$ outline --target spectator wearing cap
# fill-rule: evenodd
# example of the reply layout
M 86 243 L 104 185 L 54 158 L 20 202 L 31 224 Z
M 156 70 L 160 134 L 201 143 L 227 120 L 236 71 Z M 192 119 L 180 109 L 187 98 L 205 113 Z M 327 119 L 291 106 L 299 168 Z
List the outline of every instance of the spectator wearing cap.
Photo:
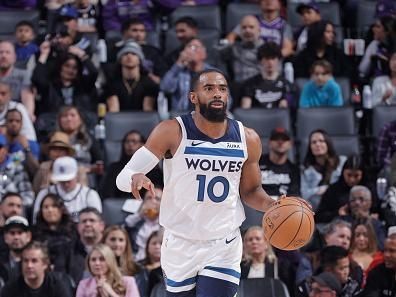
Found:
M 11 100 L 12 96 L 12 88 L 10 84 L 5 82 L 0 82 L 0 126 L 4 126 L 6 121 L 6 117 L 7 111 L 11 109 L 15 109 L 19 110 L 22 116 L 22 124 L 21 133 L 29 140 L 35 141 L 37 139 L 35 130 L 32 122 L 30 118 L 29 119 L 29 114 L 26 108 L 22 103 L 16 102 Z
M 7 219 L 13 216 L 23 216 L 24 210 L 22 197 L 18 193 L 12 192 L 7 192 L 1 197 L 0 204 L 0 255 L 8 251 L 8 247 L 4 241 L 4 226 Z
M 67 281 L 69 279 L 63 275 L 55 274 L 54 272 L 50 272 L 50 261 L 47 247 L 44 243 L 33 241 L 24 248 L 21 254 L 22 259 L 21 268 L 21 276 L 17 279 L 7 283 L 2 292 L 2 297 L 12 297 L 17 296 L 32 297 L 36 296 L 45 297 L 69 297 L 73 296 L 70 286 Z
M 361 283 L 353 278 L 354 275 L 361 275 L 362 273 L 361 269 L 357 263 L 349 259 L 349 251 L 343 247 L 334 245 L 330 245 L 325 247 L 320 251 L 319 266 L 316 271 L 316 274 L 322 272 L 332 273 L 340 284 L 341 288 L 339 296 L 342 297 L 349 297 L 356 296 L 361 290 Z M 305 296 L 308 297 L 309 293 L 309 285 L 308 280 L 305 280 L 299 284 L 298 283 L 297 297 L 301 297 Z M 355 272 L 359 270 L 359 274 Z
M 396 296 L 396 229 L 396 225 L 388 228 L 388 234 L 384 246 L 384 263 L 380 264 L 371 270 L 368 275 L 366 285 L 363 292 L 362 296 L 369 297 L 383 297 Z
M 69 137 L 66 133 L 58 131 L 53 133 L 53 134 L 47 147 L 48 155 L 47 153 L 48 160 L 40 163 L 40 165 L 34 177 L 33 182 L 33 188 L 35 193 L 37 193 L 41 190 L 50 186 L 51 182 L 51 175 L 52 167 L 53 163 L 57 158 L 67 156 L 73 157 L 75 155 L 75 151 L 70 142 Z M 78 170 L 78 174 L 77 179 L 79 183 L 83 185 L 87 185 L 88 183 L 87 173 L 85 167 L 79 164 Z
M 25 106 L 28 112 L 29 117 L 33 122 L 35 119 L 35 100 L 31 85 L 30 77 L 30 73 L 25 70 L 19 69 L 15 67 L 16 59 L 17 58 L 14 44 L 10 41 L 4 40 L 0 42 L 0 82 L 5 83 L 9 85 L 11 90 L 10 95 L 10 99 L 16 102 L 21 103 Z
M 313 1 L 305 3 L 301 3 L 297 6 L 296 11 L 300 16 L 303 24 L 296 32 L 294 38 L 296 45 L 296 51 L 299 52 L 305 48 L 308 38 L 308 27 L 321 20 L 321 16 L 319 8 L 317 4 Z
M 171 109 L 179 111 L 187 111 L 191 109 L 190 103 L 188 99 L 188 95 L 190 91 L 190 82 L 195 73 L 209 69 L 214 69 L 214 67 L 206 63 L 207 55 L 206 47 L 200 39 L 194 38 L 189 41 L 179 55 L 179 57 L 176 62 L 164 76 L 160 84 L 160 89 L 171 98 Z
M 39 166 L 39 161 L 40 147 L 37 141 L 33 140 L 28 140 L 26 136 L 21 133 L 23 125 L 23 117 L 21 112 L 17 109 L 9 109 L 6 114 L 6 135 L 9 149 L 9 153 L 15 157 L 19 158 L 23 163 L 30 177 L 33 177 L 36 171 Z
M 269 140 L 269 153 L 262 156 L 259 162 L 261 172 L 263 189 L 271 196 L 279 197 L 280 195 L 295 196 L 300 196 L 300 175 L 299 168 L 288 159 L 290 149 L 292 148 L 292 143 L 291 138 L 287 130 L 281 126 L 272 130 Z
M 167 66 L 163 54 L 160 49 L 152 45 L 147 43 L 147 30 L 144 22 L 138 19 L 131 19 L 123 23 L 121 30 L 123 40 L 115 45 L 120 45 L 115 49 L 119 50 L 119 46 L 122 46 L 130 40 L 132 40 L 139 44 L 143 52 L 145 58 L 143 66 L 148 72 L 149 77 L 155 82 L 159 84 L 161 77 L 167 72 Z
M 15 280 L 20 276 L 21 272 L 21 256 L 23 248 L 31 241 L 32 237 L 29 224 L 26 218 L 19 216 L 12 216 L 6 220 L 4 227 L 4 240 L 8 248 L 8 251 L 0 256 L 0 276 L 5 282 Z
M 101 200 L 98 194 L 95 190 L 81 184 L 77 181 L 78 167 L 77 161 L 73 158 L 68 156 L 60 157 L 55 160 L 52 167 L 52 174 L 51 179 L 55 184 L 48 187 L 40 191 L 37 196 L 34 204 L 33 215 L 33 221 L 36 222 L 38 213 L 42 199 L 49 193 L 53 193 L 59 195 L 62 199 L 66 207 L 76 222 L 77 216 L 80 210 L 87 207 L 93 207 L 102 212 L 102 207 Z
M 310 287 L 309 297 L 340 297 L 342 288 L 340 283 L 336 276 L 330 272 L 324 272 L 312 277 L 312 283 Z
M 241 38 L 234 43 L 227 46 L 219 51 L 219 56 L 231 79 L 236 82 L 242 82 L 260 73 L 260 65 L 257 56 L 258 49 L 264 42 L 260 37 L 260 23 L 254 15 L 248 15 L 243 17 L 240 23 L 241 29 Z
M 292 85 L 285 79 L 281 73 L 281 60 L 282 56 L 280 47 L 276 44 L 272 42 L 267 42 L 258 49 L 257 57 L 260 67 L 260 73 L 242 83 L 242 91 L 241 108 L 255 108 L 259 107 L 264 108 L 286 108 L 293 104 L 292 99 Z
M 104 96 L 105 97 L 109 112 L 115 112 L 131 110 L 146 111 L 154 111 L 156 108 L 156 99 L 158 92 L 158 85 L 149 77 L 147 71 L 141 66 L 145 58 L 140 46 L 135 42 L 129 40 L 117 54 L 117 67 L 115 75 L 113 79 L 109 80 L 105 87 Z
M 92 52 L 91 47 L 92 46 L 90 40 L 83 35 L 83 34 L 79 32 L 78 18 L 79 16 L 78 11 L 73 5 L 67 4 L 60 8 L 58 15 L 58 19 L 57 26 L 65 25 L 67 29 L 68 34 L 71 38 L 73 40 L 72 44 L 79 49 L 84 51 L 89 54 Z
M 6 137 L 0 133 L 0 177 L 2 181 L 0 184 L 0 195 L 10 191 L 19 193 L 22 197 L 24 206 L 31 206 L 33 202 L 34 198 L 34 194 L 32 188 L 32 186 L 27 173 L 21 161 L 17 158 L 11 156 L 8 151 L 8 143 Z

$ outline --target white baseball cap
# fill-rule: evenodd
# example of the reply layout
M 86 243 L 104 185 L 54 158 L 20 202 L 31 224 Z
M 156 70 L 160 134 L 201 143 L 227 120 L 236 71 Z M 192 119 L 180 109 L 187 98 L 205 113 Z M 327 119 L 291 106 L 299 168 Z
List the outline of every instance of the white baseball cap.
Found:
M 388 235 L 387 233 L 388 237 L 394 234 L 396 234 L 396 226 L 392 226 L 388 228 Z
M 56 182 L 69 181 L 73 179 L 77 176 L 78 170 L 78 166 L 77 162 L 74 158 L 67 156 L 63 156 L 65 157 L 60 157 L 55 160 L 53 164 L 52 173 L 52 181 Z

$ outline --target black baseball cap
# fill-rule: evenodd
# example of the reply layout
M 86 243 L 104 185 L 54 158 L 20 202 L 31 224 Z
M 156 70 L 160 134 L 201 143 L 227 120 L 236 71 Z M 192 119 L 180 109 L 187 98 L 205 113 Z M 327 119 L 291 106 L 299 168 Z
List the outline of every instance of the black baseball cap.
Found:
M 340 282 L 333 273 L 329 272 L 323 272 L 318 275 L 312 277 L 312 280 L 323 286 L 325 286 L 336 292 L 338 296 L 340 295 L 342 291 L 342 287 Z
M 296 9 L 296 11 L 298 14 L 302 14 L 303 10 L 306 9 L 312 9 L 319 13 L 320 13 L 320 11 L 318 6 L 315 2 L 311 1 L 313 2 L 303 3 L 299 4 Z
M 270 138 L 268 139 L 273 140 L 278 140 L 280 139 L 285 140 L 289 140 L 291 139 L 290 135 L 286 129 L 282 127 L 277 127 L 271 131 Z

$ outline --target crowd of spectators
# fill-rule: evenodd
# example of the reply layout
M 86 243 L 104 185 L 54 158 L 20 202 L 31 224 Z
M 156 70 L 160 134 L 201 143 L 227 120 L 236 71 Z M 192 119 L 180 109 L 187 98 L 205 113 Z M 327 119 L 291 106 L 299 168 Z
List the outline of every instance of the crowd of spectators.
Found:
M 350 87 L 363 91 L 364 84 L 372 87 L 372 106 L 388 106 L 396 104 L 396 4 L 390 0 L 376 0 L 375 19 L 370 27 L 357 29 L 355 11 L 359 1 L 336 1 L 340 10 L 341 26 L 328 20 L 320 5 L 314 1 L 253 0 L 247 1 L 185 0 L 130 1 L 118 0 L 52 0 L 42 1 L 28 0 L 12 1 L 0 0 L 0 9 L 11 13 L 34 9 L 40 12 L 40 26 L 28 20 L 18 21 L 13 36 L 5 36 L 0 42 L 0 296 L 133 296 L 149 297 L 154 287 L 164 282 L 160 262 L 163 230 L 158 222 L 164 177 L 160 164 L 147 175 L 156 184 L 155 193 L 142 193 L 143 201 L 128 203 L 130 195 L 117 189 L 114 180 L 125 164 L 146 140 L 139 127 L 131 127 L 120 142 L 120 153 L 108 162 L 102 137 L 96 135 L 97 108 L 105 106 L 109 113 L 136 111 L 143 113 L 159 111 L 160 97 L 168 98 L 167 108 L 175 113 L 189 112 L 192 106 L 189 100 L 191 78 L 201 70 L 220 69 L 229 77 L 230 100 L 228 108 L 231 118 L 234 109 L 287 109 L 293 121 L 299 108 L 352 106 L 357 111 L 367 112 L 362 99 L 350 98 L 336 79 L 347 78 Z M 277 127 L 271 131 L 260 161 L 263 188 L 275 199 L 281 195 L 300 196 L 310 202 L 315 212 L 316 230 L 310 243 L 301 250 L 288 252 L 275 249 L 267 242 L 261 226 L 250 226 L 243 230 L 244 251 L 241 266 L 241 279 L 258 278 L 279 279 L 285 284 L 291 296 L 358 297 L 396 296 L 396 118 L 395 114 L 394 120 L 385 124 L 378 135 L 367 135 L 366 129 L 359 137 L 377 137 L 372 164 L 364 159 L 364 153 L 345 156 L 337 152 L 331 136 L 324 129 L 311 129 L 305 154 L 297 154 L 293 134 L 298 127 Z M 191 15 L 172 18 L 172 12 L 181 7 L 200 9 L 201 5 L 216 5 L 224 16 L 229 3 L 255 3 L 258 12 L 243 16 L 231 31 L 219 30 L 210 41 L 202 22 Z M 108 224 L 104 216 L 106 199 L 126 200 L 122 210 L 128 214 L 117 225 Z M 340 32 L 345 36 L 365 40 L 366 46 L 362 56 L 352 55 Z M 287 14 L 293 4 L 302 25 L 291 25 Z M 386 187 L 380 191 L 376 183 L 377 177 L 386 179 Z

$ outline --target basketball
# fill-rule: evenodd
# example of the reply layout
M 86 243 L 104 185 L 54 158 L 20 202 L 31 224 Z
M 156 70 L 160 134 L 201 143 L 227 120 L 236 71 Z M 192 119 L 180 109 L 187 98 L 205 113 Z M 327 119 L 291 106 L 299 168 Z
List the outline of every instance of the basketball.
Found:
M 263 226 L 265 237 L 271 245 L 282 250 L 295 250 L 301 248 L 310 241 L 314 230 L 314 219 L 312 210 L 304 203 L 293 197 L 284 197 L 276 201 L 265 214 L 263 218 Z

